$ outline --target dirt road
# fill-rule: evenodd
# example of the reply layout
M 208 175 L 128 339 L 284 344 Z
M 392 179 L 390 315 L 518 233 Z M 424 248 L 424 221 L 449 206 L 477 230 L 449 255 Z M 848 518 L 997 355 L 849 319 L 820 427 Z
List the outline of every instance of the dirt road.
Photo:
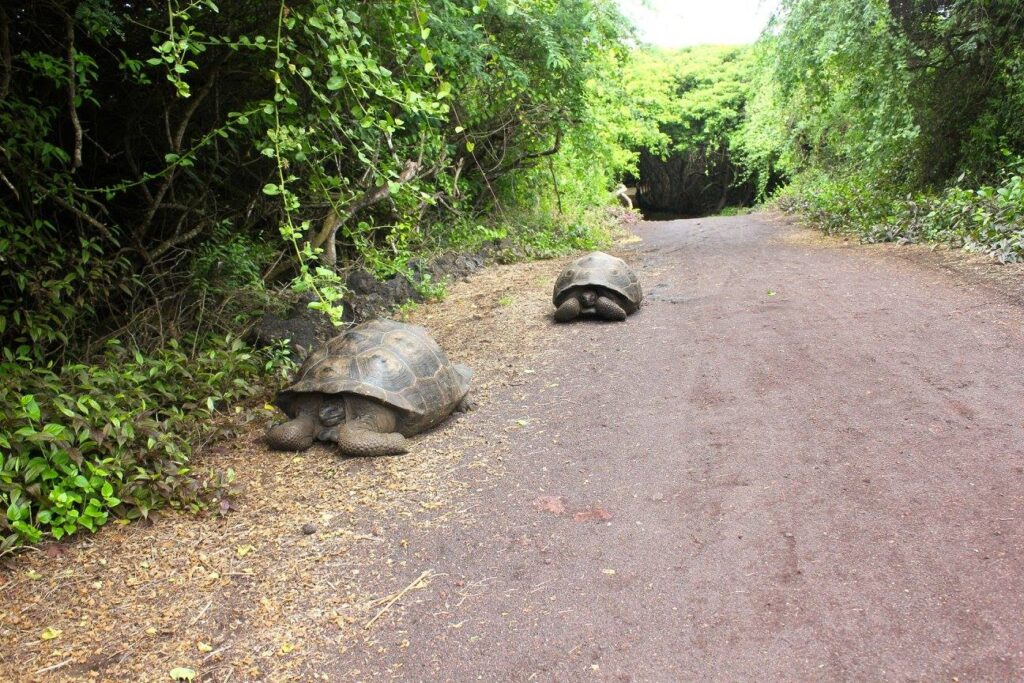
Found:
M 574 323 L 555 330 L 547 361 L 520 386 L 508 388 L 470 419 L 479 431 L 509 432 L 515 454 L 500 485 L 477 491 L 468 502 L 478 521 L 467 528 L 414 536 L 415 568 L 432 567 L 440 576 L 400 615 L 387 653 L 338 660 L 331 675 L 371 678 L 384 672 L 408 680 L 611 680 L 615 681 L 748 680 L 1021 680 L 1024 676 L 1024 330 L 1019 307 L 938 270 L 869 251 L 836 248 L 786 236 L 789 230 L 754 216 L 641 224 L 631 252 L 650 296 L 646 306 L 625 324 Z

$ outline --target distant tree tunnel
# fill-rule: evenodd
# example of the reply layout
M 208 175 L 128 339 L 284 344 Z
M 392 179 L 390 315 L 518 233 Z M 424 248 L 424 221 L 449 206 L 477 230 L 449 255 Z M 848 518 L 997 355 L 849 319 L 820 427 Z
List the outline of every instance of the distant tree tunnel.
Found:
M 756 55 L 747 47 L 709 45 L 679 50 L 647 50 L 636 53 L 628 76 L 638 91 L 636 98 L 642 105 L 642 112 L 656 123 L 658 135 L 640 144 L 636 176 L 631 178 L 636 186 L 636 206 L 644 212 L 688 216 L 715 215 L 730 206 L 750 206 L 769 189 L 774 171 L 774 159 L 752 156 L 742 124 L 751 93 L 752 78 L 756 71 Z
M 671 213 L 689 216 L 699 216 L 717 214 L 727 206 L 745 206 L 753 204 L 756 194 L 755 184 L 750 179 L 736 183 L 742 172 L 729 159 L 728 149 L 722 146 L 710 153 L 703 149 L 682 153 L 675 153 L 663 158 L 645 151 L 641 155 L 639 162 L 639 176 L 636 192 L 637 207 L 644 211 Z

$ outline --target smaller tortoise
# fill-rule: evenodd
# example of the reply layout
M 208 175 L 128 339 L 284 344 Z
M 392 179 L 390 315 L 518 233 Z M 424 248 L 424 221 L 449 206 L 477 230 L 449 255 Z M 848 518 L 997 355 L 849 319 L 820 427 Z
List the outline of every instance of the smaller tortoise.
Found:
M 468 393 L 472 372 L 468 367 L 451 363 L 443 351 L 422 327 L 386 320 L 374 320 L 351 328 L 312 353 L 301 366 L 294 383 L 278 393 L 275 403 L 292 419 L 269 429 L 267 440 L 274 449 L 294 451 L 307 449 L 315 440 L 337 443 L 341 454 L 356 456 L 398 455 L 408 451 L 406 438 L 438 424 L 456 409 L 469 409 Z
M 595 251 L 576 260 L 565 269 L 557 279 L 554 287 L 553 302 L 557 310 L 554 315 L 556 321 L 561 322 L 572 320 L 584 312 L 592 312 L 602 319 L 621 321 L 640 307 L 643 295 L 637 276 L 623 260 L 599 251 Z

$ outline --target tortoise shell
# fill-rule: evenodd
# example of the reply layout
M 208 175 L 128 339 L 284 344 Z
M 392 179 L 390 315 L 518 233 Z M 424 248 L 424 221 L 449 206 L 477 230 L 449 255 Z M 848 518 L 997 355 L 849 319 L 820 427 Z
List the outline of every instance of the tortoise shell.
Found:
M 623 260 L 597 250 L 572 262 L 560 275 L 554 284 L 553 303 L 557 307 L 569 296 L 572 290 L 584 287 L 601 287 L 618 294 L 625 300 L 627 313 L 632 313 L 639 308 L 643 295 L 639 281 L 635 273 Z
M 399 410 L 404 429 L 424 429 L 446 417 L 467 394 L 471 375 L 469 368 L 452 364 L 444 352 L 422 327 L 388 320 L 374 320 L 353 327 L 331 340 L 311 354 L 300 367 L 294 383 L 278 393 L 275 404 L 291 417 L 295 417 L 294 402 L 297 395 L 305 393 L 339 394 L 352 393 L 374 399 Z

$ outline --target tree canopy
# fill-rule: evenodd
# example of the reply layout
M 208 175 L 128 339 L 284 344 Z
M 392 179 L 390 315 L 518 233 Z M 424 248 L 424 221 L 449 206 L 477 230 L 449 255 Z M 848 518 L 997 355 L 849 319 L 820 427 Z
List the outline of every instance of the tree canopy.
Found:
M 868 240 L 935 240 L 990 253 L 1004 262 L 1024 259 L 1024 196 L 1020 174 L 1024 164 L 1024 121 L 1017 115 L 1024 100 L 1024 6 L 1011 0 L 966 0 L 948 3 L 931 0 L 849 1 L 787 0 L 756 47 L 755 88 L 740 135 L 748 160 L 761 165 L 775 162 L 793 181 L 781 194 L 782 204 L 802 213 L 827 230 L 852 230 Z

